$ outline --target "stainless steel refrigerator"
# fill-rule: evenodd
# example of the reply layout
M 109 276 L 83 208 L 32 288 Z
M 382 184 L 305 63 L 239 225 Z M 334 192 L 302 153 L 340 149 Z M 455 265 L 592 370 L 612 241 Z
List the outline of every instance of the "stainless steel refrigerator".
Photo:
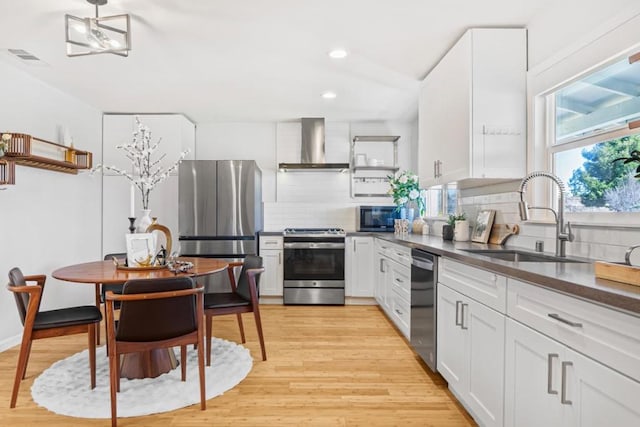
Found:
M 222 258 L 230 260 L 243 259 L 247 254 L 257 254 L 257 234 L 263 228 L 263 213 L 261 171 L 254 160 L 190 160 L 181 162 L 179 169 L 179 232 L 180 254 L 184 256 L 192 256 Z M 219 273 L 208 278 L 205 284 L 209 292 L 226 291 L 229 285 L 226 273 Z

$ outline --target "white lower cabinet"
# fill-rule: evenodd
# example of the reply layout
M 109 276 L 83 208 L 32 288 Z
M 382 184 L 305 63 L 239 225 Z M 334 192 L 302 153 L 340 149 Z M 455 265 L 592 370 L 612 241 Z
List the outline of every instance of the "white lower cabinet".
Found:
M 382 251 L 376 251 L 375 262 L 376 271 L 375 278 L 375 299 L 382 309 L 386 312 L 390 311 L 389 296 L 390 289 L 387 287 L 389 272 L 389 260 Z
M 376 300 L 389 318 L 406 338 L 410 340 L 410 325 L 411 315 L 410 311 L 411 263 L 411 252 L 410 248 L 376 238 L 374 265 L 372 270 L 375 274 L 374 276 L 375 288 L 374 292 Z
M 505 319 L 504 315 L 440 283 L 438 287 L 437 334 L 438 346 L 437 369 L 448 382 L 450 388 L 470 411 L 480 424 L 488 426 L 503 426 L 503 389 L 504 367 L 504 337 Z
M 505 426 L 588 426 L 592 427 L 601 426 L 631 427 L 640 425 L 640 383 L 629 378 L 512 319 L 508 319 L 506 331 L 505 392 Z
M 375 291 L 375 283 L 374 272 L 372 265 L 374 258 L 374 252 L 373 237 L 367 236 L 348 236 L 345 242 L 345 295 L 351 297 L 374 297 Z
M 261 276 L 260 281 L 260 296 L 283 296 L 283 236 L 267 236 L 260 239 L 260 255 L 263 259 L 265 271 Z

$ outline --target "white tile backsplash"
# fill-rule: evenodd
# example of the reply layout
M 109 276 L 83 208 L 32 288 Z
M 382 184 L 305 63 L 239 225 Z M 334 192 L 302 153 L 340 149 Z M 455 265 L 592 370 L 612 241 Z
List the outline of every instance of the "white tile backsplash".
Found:
M 478 195 L 475 188 L 476 194 L 470 195 L 463 190 L 459 199 L 459 207 L 473 223 L 478 211 L 482 209 L 496 209 L 496 223 L 520 224 L 520 233 L 507 241 L 505 245 L 534 249 L 536 241 L 540 240 L 544 242 L 545 252 L 554 253 L 556 244 L 556 226 L 552 223 L 521 222 L 519 217 L 517 203 L 520 199 L 520 194 L 516 191 Z M 640 227 L 635 228 L 629 227 L 623 228 L 612 223 L 611 226 L 601 225 L 578 224 L 573 226 L 574 241 L 565 243 L 567 255 L 585 257 L 617 262 L 623 261 L 625 252 L 629 246 L 640 243 Z M 436 225 L 432 234 L 441 234 Z

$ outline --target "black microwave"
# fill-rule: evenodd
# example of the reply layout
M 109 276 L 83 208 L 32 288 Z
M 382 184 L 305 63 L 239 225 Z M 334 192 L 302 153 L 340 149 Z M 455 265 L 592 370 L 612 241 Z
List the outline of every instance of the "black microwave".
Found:
M 395 206 L 358 206 L 357 211 L 356 226 L 358 231 L 383 232 L 394 232 L 394 220 L 399 218 L 399 215 Z

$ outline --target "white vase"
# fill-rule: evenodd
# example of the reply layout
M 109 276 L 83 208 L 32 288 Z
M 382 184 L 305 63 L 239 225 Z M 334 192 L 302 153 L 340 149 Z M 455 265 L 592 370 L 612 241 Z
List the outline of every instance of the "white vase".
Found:
M 455 221 L 454 236 L 454 240 L 462 242 L 470 240 L 470 236 L 469 221 L 467 220 L 463 220 L 461 221 Z
M 140 218 L 137 223 L 137 232 L 140 233 L 145 233 L 149 225 L 151 225 L 153 221 L 150 215 L 150 209 L 142 209 L 142 214 Z

